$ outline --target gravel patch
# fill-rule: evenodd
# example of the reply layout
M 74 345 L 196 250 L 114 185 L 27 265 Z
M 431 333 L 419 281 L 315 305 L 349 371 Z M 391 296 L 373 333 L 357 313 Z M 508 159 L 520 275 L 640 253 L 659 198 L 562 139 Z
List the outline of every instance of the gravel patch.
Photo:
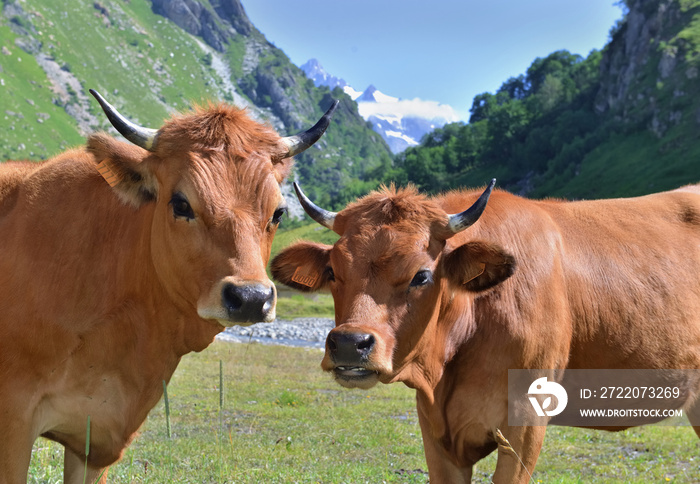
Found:
M 326 318 L 298 318 L 291 320 L 276 320 L 271 323 L 260 323 L 249 326 L 236 326 L 228 328 L 217 336 L 219 340 L 228 342 L 241 343 L 247 343 L 252 341 L 263 344 L 302 347 L 325 348 L 325 341 L 328 333 L 335 325 L 334 320 Z

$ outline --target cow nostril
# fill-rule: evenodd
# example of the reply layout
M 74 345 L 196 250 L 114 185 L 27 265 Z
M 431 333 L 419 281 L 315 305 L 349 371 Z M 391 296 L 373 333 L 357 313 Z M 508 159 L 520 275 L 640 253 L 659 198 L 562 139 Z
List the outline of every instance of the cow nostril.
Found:
M 374 336 L 370 334 L 365 334 L 367 335 L 363 335 L 363 337 L 357 344 L 357 346 L 358 350 L 367 351 L 371 349 L 374 345 L 375 341 Z
M 327 343 L 328 349 L 332 352 L 336 352 L 338 347 L 333 337 L 333 335 L 330 335 L 327 339 Z
M 237 287 L 233 285 L 226 285 L 223 290 L 223 300 L 226 306 L 229 311 L 235 311 L 239 309 L 243 306 L 243 300 L 241 296 Z

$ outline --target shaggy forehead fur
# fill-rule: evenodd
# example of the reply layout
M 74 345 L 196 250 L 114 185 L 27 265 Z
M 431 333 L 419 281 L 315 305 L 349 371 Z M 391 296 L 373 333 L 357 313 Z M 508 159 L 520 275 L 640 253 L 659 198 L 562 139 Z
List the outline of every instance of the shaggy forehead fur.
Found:
M 419 256 L 442 239 L 447 221 L 445 212 L 432 200 L 420 194 L 414 186 L 398 189 L 393 186 L 383 187 L 351 204 L 338 214 L 335 226 L 343 235 L 335 246 L 336 250 L 331 257 L 336 260 L 337 270 L 343 272 L 343 266 L 337 258 L 342 257 L 348 265 L 353 267 L 353 271 L 370 271 L 362 275 L 371 277 L 382 274 L 395 281 L 405 276 L 406 270 L 412 270 L 426 262 L 425 257 Z
M 388 187 L 383 186 L 378 190 L 350 204 L 337 217 L 336 226 L 341 234 L 352 228 L 369 227 L 379 228 L 383 225 L 391 225 L 395 230 L 412 232 L 419 230 L 430 230 L 442 228 L 446 222 L 446 214 L 434 201 L 419 193 L 416 187 L 397 188 L 392 185 Z
M 158 134 L 156 152 L 165 155 L 176 155 L 186 150 L 221 151 L 235 158 L 247 158 L 255 153 L 269 153 L 274 164 L 280 162 L 286 152 L 280 137 L 271 127 L 259 123 L 250 118 L 246 110 L 223 104 L 210 104 L 206 106 L 196 106 L 191 114 L 175 116 L 164 124 Z

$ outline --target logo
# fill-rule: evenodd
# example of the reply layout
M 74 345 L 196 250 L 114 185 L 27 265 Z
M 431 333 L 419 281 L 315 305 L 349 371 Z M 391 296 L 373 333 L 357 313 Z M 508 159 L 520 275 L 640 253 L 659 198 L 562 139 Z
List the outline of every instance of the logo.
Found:
M 563 386 L 556 382 L 552 381 L 547 381 L 547 377 L 542 377 L 535 380 L 530 386 L 528 390 L 528 397 L 535 411 L 539 417 L 543 417 L 547 416 L 552 417 L 558 415 L 563 412 L 568 402 L 568 396 L 566 391 Z M 541 404 L 537 398 L 531 395 L 549 395 Z M 548 410 L 552 403 L 552 396 L 556 397 L 556 406 L 552 409 Z

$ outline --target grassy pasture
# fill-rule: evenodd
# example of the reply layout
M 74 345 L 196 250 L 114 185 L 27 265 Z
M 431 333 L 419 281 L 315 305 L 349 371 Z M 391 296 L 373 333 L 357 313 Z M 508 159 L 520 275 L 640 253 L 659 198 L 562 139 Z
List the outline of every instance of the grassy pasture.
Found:
M 319 350 L 217 342 L 203 352 L 185 356 L 168 387 L 172 437 L 167 439 L 164 401 L 155 406 L 137 439 L 126 452 L 123 460 L 110 471 L 108 483 L 381 483 L 427 483 L 427 475 L 413 391 L 400 384 L 378 386 L 368 391 L 343 389 L 318 369 L 322 354 Z M 617 433 L 558 427 L 550 427 L 532 483 L 601 483 L 700 482 L 700 442 L 690 427 L 654 427 L 632 429 Z M 28 483 L 61 483 L 62 452 L 59 446 L 41 439 L 35 445 Z M 474 477 L 477 483 L 488 483 L 495 467 L 495 454 L 478 464 Z M 219 365 L 221 360 L 224 378 L 224 405 L 220 412 Z

